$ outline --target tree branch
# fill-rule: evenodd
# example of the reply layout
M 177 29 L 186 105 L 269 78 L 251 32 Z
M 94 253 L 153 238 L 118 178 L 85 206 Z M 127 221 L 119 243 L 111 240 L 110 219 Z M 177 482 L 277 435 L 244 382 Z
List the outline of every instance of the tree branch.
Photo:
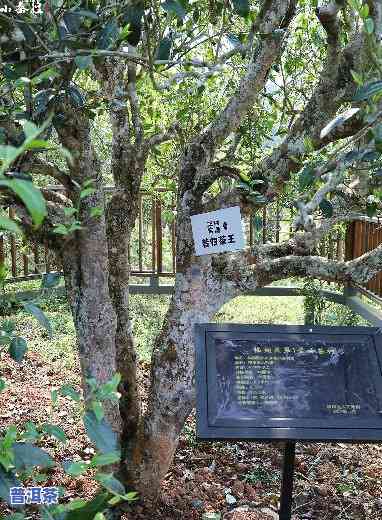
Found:
M 74 190 L 72 189 L 80 186 L 74 181 L 73 181 L 67 173 L 61 170 L 55 165 L 52 163 L 39 158 L 33 155 L 25 161 L 23 161 L 21 170 L 29 173 L 33 175 L 41 175 L 48 176 L 56 180 L 62 185 L 69 190 Z
M 278 58 L 283 47 L 286 26 L 285 20 L 292 7 L 294 12 L 295 0 L 288 1 L 272 0 L 265 3 L 267 7 L 264 12 L 263 19 L 259 21 L 259 28 L 261 36 L 249 63 L 247 72 L 241 81 L 238 90 L 215 120 L 200 136 L 199 141 L 208 152 L 210 157 L 216 149 L 228 135 L 236 130 L 248 109 L 252 105 L 263 88 L 271 67 Z M 292 18 L 289 14 L 289 23 Z
M 131 112 L 132 122 L 133 129 L 137 146 L 140 147 L 142 143 L 143 139 L 143 128 L 141 115 L 140 110 L 140 106 L 136 88 L 136 64 L 129 64 L 128 69 L 128 80 L 127 89 Z
M 164 142 L 171 140 L 176 134 L 180 129 L 179 123 L 173 123 L 166 131 L 159 133 L 155 134 L 144 141 L 142 146 L 144 153 L 149 153 L 150 149 Z
M 181 167 L 182 174 L 180 180 L 180 193 L 185 193 L 189 190 L 198 190 L 199 181 L 204 184 L 204 177 L 209 175 L 209 166 L 219 145 L 225 140 L 228 135 L 237 129 L 250 106 L 254 103 L 265 84 L 270 68 L 278 58 L 283 47 L 286 26 L 290 23 L 295 6 L 295 0 L 266 0 L 263 4 L 264 9 L 258 19 L 258 26 L 260 34 L 256 48 L 253 52 L 248 65 L 247 72 L 241 80 L 237 92 L 232 97 L 225 108 L 203 132 L 190 143 L 185 152 Z M 188 194 L 192 197 L 192 193 Z
M 319 150 L 327 144 L 351 135 L 359 130 L 361 126 L 359 117 L 355 118 L 337 128 L 324 137 L 320 136 L 321 131 L 336 114 L 343 103 L 351 99 L 356 88 L 351 75 L 351 69 L 357 70 L 358 65 L 362 66 L 362 53 L 364 41 L 358 33 L 347 47 L 340 51 L 337 42 L 328 43 L 327 57 L 322 69 L 318 83 L 303 111 L 291 127 L 288 136 L 280 145 L 253 170 L 252 177 L 268 179 L 267 197 L 272 200 L 290 178 L 290 174 L 300 169 L 306 156 L 309 151 L 306 146 L 305 139 L 309 138 L 311 144 L 315 150 Z
M 337 16 L 339 12 L 345 5 L 345 0 L 333 0 L 328 5 L 317 8 L 316 13 L 319 20 L 326 32 L 328 37 L 328 43 L 332 44 L 338 42 L 340 27 Z
M 230 265 L 224 272 L 227 281 L 233 284 L 237 292 L 242 294 L 270 284 L 275 281 L 288 278 L 292 276 L 315 278 L 332 282 L 349 283 L 364 285 L 372 278 L 382 270 L 382 244 L 375 249 L 356 259 L 346 262 L 340 262 L 317 256 L 301 256 L 291 255 L 271 260 L 267 259 L 250 266 L 241 267 L 240 261 Z

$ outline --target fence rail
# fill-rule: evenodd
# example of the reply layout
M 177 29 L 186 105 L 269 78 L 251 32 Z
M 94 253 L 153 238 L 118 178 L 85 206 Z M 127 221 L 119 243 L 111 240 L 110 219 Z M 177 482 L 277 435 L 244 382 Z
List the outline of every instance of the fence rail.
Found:
M 174 277 L 176 269 L 176 248 L 175 221 L 168 218 L 174 205 L 174 193 L 163 191 L 154 193 L 141 192 L 139 196 L 139 211 L 129 253 L 129 260 L 132 267 L 131 276 L 143 279 L 149 277 L 151 286 L 158 287 L 160 279 Z M 7 283 L 12 283 L 39 278 L 46 273 L 59 271 L 59 266 L 55 265 L 53 257 L 46 246 L 35 245 L 31 246 L 22 241 L 24 240 L 9 233 L 0 235 L 0 262 L 5 264 L 8 271 Z M 377 221 L 365 218 L 353 223 L 348 226 L 346 234 L 340 231 L 325 238 L 318 246 L 317 253 L 330 259 L 345 260 L 356 258 L 382 243 L 382 225 Z M 293 235 L 292 223 L 294 215 L 292 210 L 274 204 L 262 209 L 252 218 L 245 221 L 244 226 L 247 242 L 251 246 L 256 243 L 279 242 L 287 239 Z M 361 289 L 369 295 L 382 300 L 382 272 Z M 105 197 L 109 197 L 114 189 L 108 186 L 105 190 Z M 10 218 L 14 217 L 13 210 L 9 210 Z

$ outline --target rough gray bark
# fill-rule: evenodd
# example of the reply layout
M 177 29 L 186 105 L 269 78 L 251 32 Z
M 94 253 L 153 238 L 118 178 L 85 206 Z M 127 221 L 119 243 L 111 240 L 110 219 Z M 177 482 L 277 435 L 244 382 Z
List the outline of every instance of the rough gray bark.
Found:
M 88 119 L 67 105 L 62 107 L 66 118 L 66 124 L 56 128 L 62 144 L 73 152 L 73 162 L 70 166 L 70 177 L 76 183 L 71 191 L 67 191 L 67 195 L 74 205 L 79 204 L 79 212 L 78 217 L 82 224 L 83 229 L 75 232 L 73 236 L 64 238 L 58 251 L 63 267 L 68 297 L 76 329 L 85 398 L 87 397 L 87 378 L 95 378 L 100 384 L 110 380 L 117 370 L 115 345 L 116 317 L 110 297 L 108 283 L 109 263 L 107 245 L 105 215 L 95 217 L 91 215 L 92 208 L 104 208 L 104 200 L 100 165 L 90 137 L 90 128 Z M 120 431 L 121 423 L 118 408 L 115 404 L 107 403 L 106 408 L 106 415 L 116 431 Z M 80 187 L 90 179 L 94 188 L 94 193 L 82 199 L 76 186 Z

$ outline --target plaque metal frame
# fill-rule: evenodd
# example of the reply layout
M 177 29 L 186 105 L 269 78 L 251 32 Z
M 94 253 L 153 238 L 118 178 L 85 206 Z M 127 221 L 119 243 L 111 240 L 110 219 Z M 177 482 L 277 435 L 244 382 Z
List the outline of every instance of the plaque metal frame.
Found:
M 342 337 L 354 340 L 358 336 L 369 337 L 376 356 L 370 356 L 371 367 L 377 386 L 378 393 L 382 397 L 382 334 L 379 328 L 362 327 L 290 326 L 262 325 L 212 324 L 195 325 L 196 347 L 197 418 L 197 437 L 202 440 L 248 440 L 271 441 L 370 442 L 382 441 L 382 420 L 377 417 L 361 418 L 346 416 L 342 418 L 327 418 L 303 419 L 304 427 L 295 426 L 299 419 L 291 421 L 294 425 L 290 427 L 269 426 L 255 427 L 255 420 L 245 421 L 234 418 L 210 422 L 208 411 L 216 400 L 217 389 L 216 384 L 216 368 L 213 362 L 212 342 L 216 339 L 229 339 L 234 340 L 254 338 L 258 335 L 283 335 L 287 336 L 305 335 L 320 336 L 330 341 L 330 336 Z
M 292 512 L 296 441 L 306 441 L 377 442 L 382 440 L 382 428 L 381 421 L 371 417 L 365 427 L 365 419 L 362 419 L 362 428 L 358 427 L 356 418 L 345 417 L 342 427 L 329 418 L 320 425 L 314 419 L 314 425 L 305 425 L 308 419 L 304 418 L 304 427 L 294 426 L 288 428 L 263 426 L 263 427 L 250 426 L 237 419 L 218 421 L 209 425 L 208 408 L 212 392 L 212 401 L 216 403 L 217 386 L 210 383 L 216 375 L 211 341 L 215 338 L 224 339 L 247 339 L 252 334 L 267 334 L 302 335 L 348 336 L 370 336 L 370 348 L 374 350 L 375 356 L 370 358 L 373 377 L 378 379 L 376 388 L 382 397 L 382 332 L 380 328 L 358 327 L 286 326 L 222 324 L 204 324 L 195 326 L 196 350 L 197 421 L 197 439 L 206 441 L 229 440 L 285 441 L 282 479 L 280 499 L 279 520 L 291 520 Z

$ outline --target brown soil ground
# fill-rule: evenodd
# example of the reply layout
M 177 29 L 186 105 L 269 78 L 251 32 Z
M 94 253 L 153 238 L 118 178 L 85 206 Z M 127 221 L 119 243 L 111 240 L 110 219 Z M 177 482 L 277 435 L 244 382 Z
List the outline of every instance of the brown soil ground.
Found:
M 174 463 L 163 484 L 162 495 L 154 511 L 147 511 L 138 501 L 124 516 L 124 520 L 201 520 L 204 512 L 220 512 L 226 520 L 270 520 L 277 518 L 282 458 L 282 445 L 246 442 L 234 443 L 219 442 L 209 443 L 197 442 L 195 437 L 194 418 L 189 418 L 179 445 Z M 296 480 L 294 496 L 294 520 L 382 520 L 382 445 L 316 444 L 297 444 Z M 59 405 L 52 411 L 50 392 L 67 382 L 78 388 L 79 377 L 76 373 L 59 370 L 47 365 L 37 353 L 29 352 L 26 359 L 20 365 L 0 355 L 0 374 L 6 379 L 8 387 L 0 396 L 0 430 L 11 424 L 22 424 L 28 420 L 38 423 L 47 421 L 60 425 L 67 434 L 68 441 L 64 446 L 53 439 L 47 439 L 42 446 L 50 452 L 58 462 L 74 458 L 90 459 L 94 451 L 87 438 L 81 425 L 78 405 L 65 398 L 59 398 Z M 66 490 L 64 502 L 75 498 L 89 498 L 96 492 L 97 486 L 90 476 L 82 476 L 75 479 L 67 477 L 59 466 L 50 472 L 45 486 L 64 486 Z M 149 366 L 141 364 L 142 373 L 141 386 L 146 387 Z M 9 511 L 0 503 L 0 519 Z

